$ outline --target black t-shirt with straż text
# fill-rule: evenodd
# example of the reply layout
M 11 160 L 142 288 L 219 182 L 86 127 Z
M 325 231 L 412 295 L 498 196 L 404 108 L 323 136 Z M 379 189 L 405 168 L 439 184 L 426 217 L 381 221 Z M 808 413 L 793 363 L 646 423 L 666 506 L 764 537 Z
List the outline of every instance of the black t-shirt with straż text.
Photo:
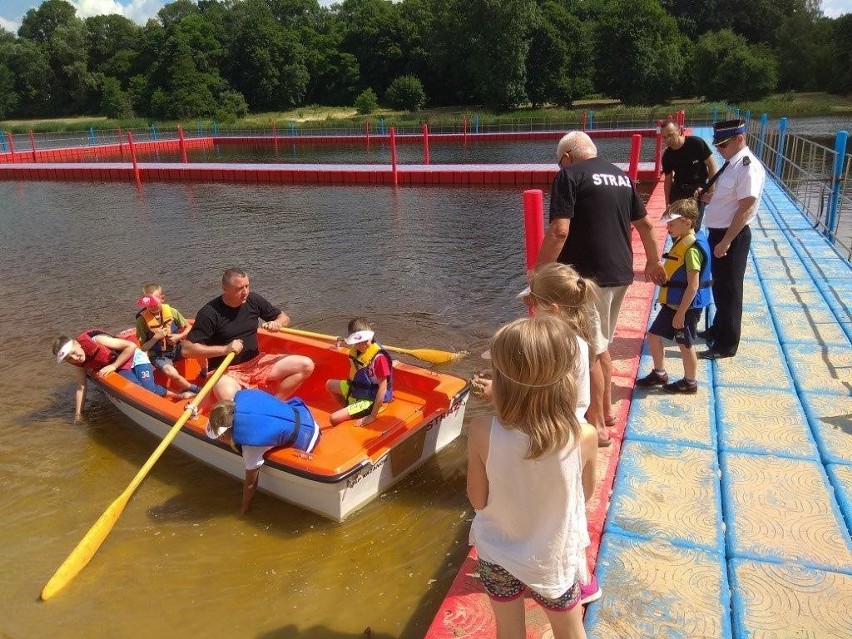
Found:
M 632 223 L 647 216 L 644 204 L 627 175 L 613 164 L 599 158 L 576 162 L 560 170 L 553 182 L 550 205 L 550 221 L 559 218 L 569 218 L 570 222 L 568 237 L 558 258 L 558 262 L 571 265 L 581 276 L 593 279 L 600 286 L 608 287 L 629 285 L 633 280 L 633 261 L 630 235 Z
M 246 301 L 237 308 L 227 306 L 220 296 L 207 303 L 197 314 L 194 324 L 186 339 L 194 343 L 223 346 L 236 339 L 242 339 L 244 348 L 233 360 L 232 364 L 239 364 L 251 360 L 259 354 L 257 334 L 259 317 L 265 321 L 273 321 L 281 314 L 281 310 L 275 307 L 259 294 L 250 292 Z M 211 358 L 208 363 L 211 369 L 216 369 L 225 357 Z

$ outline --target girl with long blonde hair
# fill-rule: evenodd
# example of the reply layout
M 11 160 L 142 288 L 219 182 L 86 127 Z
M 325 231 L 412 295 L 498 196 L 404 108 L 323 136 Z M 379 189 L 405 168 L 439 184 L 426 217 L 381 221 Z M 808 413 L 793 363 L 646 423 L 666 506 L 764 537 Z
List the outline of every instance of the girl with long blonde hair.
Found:
M 584 503 L 593 493 L 597 445 L 595 429 L 580 423 L 575 412 L 577 388 L 574 372 L 579 354 L 573 329 L 556 314 L 542 313 L 531 318 L 517 320 L 501 328 L 492 340 L 492 394 L 497 416 L 475 418 L 469 427 L 467 495 L 476 512 L 471 528 L 471 542 L 478 552 L 480 578 L 489 596 L 496 619 L 498 637 L 525 637 L 523 593 L 529 587 L 535 600 L 544 608 L 556 639 L 584 639 L 580 585 L 591 581 L 584 552 L 589 543 Z

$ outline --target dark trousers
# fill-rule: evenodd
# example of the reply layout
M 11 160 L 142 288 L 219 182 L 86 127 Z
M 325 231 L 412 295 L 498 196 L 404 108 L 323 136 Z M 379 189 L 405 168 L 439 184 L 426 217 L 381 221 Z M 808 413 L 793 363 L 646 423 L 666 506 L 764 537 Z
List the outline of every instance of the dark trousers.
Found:
M 713 324 L 709 331 L 713 351 L 730 355 L 736 354 L 741 336 L 741 327 L 743 296 L 743 284 L 751 240 L 751 232 L 749 227 L 745 226 L 732 242 L 725 257 L 719 258 L 711 256 L 711 265 L 713 281 L 712 289 L 716 312 Z M 722 240 L 727 230 L 710 228 L 707 233 L 711 251 Z

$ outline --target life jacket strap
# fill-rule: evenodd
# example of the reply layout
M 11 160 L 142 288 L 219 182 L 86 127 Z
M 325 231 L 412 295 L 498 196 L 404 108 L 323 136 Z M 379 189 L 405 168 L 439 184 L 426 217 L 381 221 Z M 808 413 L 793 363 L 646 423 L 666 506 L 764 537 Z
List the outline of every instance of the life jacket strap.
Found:
M 297 440 L 301 427 L 301 416 L 299 410 L 296 408 L 294 408 L 294 427 L 290 435 L 283 445 L 286 447 L 290 447 L 294 445 Z

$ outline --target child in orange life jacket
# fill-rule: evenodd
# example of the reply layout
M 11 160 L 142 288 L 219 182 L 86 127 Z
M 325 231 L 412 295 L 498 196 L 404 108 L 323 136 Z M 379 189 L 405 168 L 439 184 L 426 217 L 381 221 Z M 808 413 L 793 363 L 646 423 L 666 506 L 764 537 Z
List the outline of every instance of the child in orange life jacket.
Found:
M 185 379 L 174 366 L 174 362 L 181 357 L 180 343 L 190 331 L 190 327 L 181 313 L 176 309 L 164 303 L 164 295 L 161 285 L 151 283 L 143 286 L 143 294 L 137 301 L 137 305 L 143 309 L 136 314 L 136 331 L 141 350 L 149 353 L 152 364 L 177 384 L 180 389 L 195 393 L 199 392 L 199 387 Z
M 694 347 L 698 323 L 703 309 L 710 303 L 712 280 L 710 270 L 710 247 L 703 234 L 695 235 L 694 226 L 699 215 L 698 206 L 693 198 L 676 200 L 668 208 L 663 218 L 673 239 L 672 247 L 662 257 L 667 281 L 661 285 L 658 301 L 663 305 L 647 334 L 654 367 L 650 374 L 636 380 L 637 385 L 643 387 L 661 386 L 668 393 L 697 394 L 697 357 Z M 676 382 L 670 382 L 664 364 L 663 338 L 677 341 L 683 361 L 684 377 Z
M 350 372 L 347 380 L 330 379 L 326 385 L 327 390 L 336 398 L 347 405 L 330 415 L 331 425 L 336 425 L 348 420 L 356 419 L 356 426 L 365 426 L 375 421 L 384 403 L 391 401 L 393 397 L 392 358 L 374 339 L 374 332 L 365 320 L 357 318 L 349 322 L 348 328 L 349 334 L 343 341 L 349 346 Z
M 556 638 L 585 638 L 582 622 L 581 584 L 590 581 L 585 553 L 590 542 L 584 503 L 593 493 L 597 447 L 595 428 L 582 428 L 576 414 L 576 367 L 582 355 L 571 327 L 556 313 L 537 313 L 533 318 L 516 320 L 500 329 L 493 338 L 491 348 L 494 404 L 497 416 L 476 416 L 468 428 L 467 496 L 476 513 L 471 526 L 470 541 L 476 548 L 479 559 L 479 575 L 494 610 L 498 637 L 525 637 L 524 592 L 529 587 L 533 599 L 543 607 Z

